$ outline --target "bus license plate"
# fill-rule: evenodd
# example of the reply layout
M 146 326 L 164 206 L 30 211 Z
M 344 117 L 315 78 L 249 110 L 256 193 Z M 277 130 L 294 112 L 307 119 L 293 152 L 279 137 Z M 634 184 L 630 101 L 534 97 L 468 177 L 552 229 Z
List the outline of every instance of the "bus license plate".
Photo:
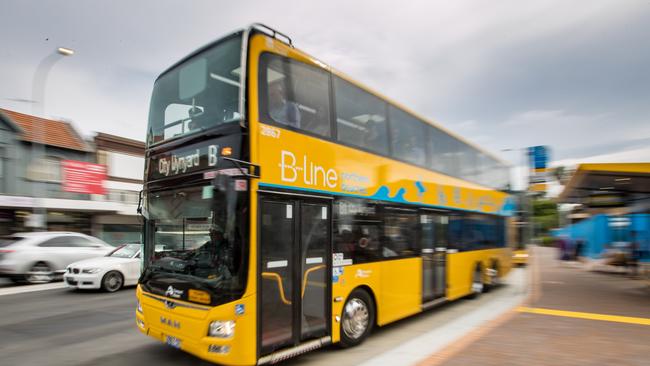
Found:
M 175 337 L 167 335 L 166 338 L 166 344 L 172 347 L 179 349 L 181 349 L 181 340 Z

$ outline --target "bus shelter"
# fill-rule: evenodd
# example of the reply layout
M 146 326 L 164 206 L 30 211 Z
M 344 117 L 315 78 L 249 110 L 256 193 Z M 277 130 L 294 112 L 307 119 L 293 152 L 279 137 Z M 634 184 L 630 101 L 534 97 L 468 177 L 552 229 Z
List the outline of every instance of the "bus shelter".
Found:
M 631 259 L 640 263 L 647 269 L 650 264 L 650 163 L 601 163 L 597 164 L 580 164 L 558 199 L 559 203 L 579 204 L 572 214 L 568 215 L 569 223 L 555 232 L 556 236 L 562 239 L 569 256 L 577 256 L 592 260 L 606 260 L 613 264 L 626 264 Z

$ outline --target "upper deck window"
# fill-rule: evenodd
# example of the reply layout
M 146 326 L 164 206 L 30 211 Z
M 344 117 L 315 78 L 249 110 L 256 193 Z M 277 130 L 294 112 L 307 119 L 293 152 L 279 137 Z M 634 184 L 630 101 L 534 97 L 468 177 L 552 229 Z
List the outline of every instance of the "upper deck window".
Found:
M 147 140 L 149 145 L 173 138 L 203 131 L 221 124 L 237 121 L 241 118 L 239 100 L 241 84 L 241 51 L 242 43 L 241 34 L 226 39 L 186 60 L 161 76 L 155 83 L 150 106 L 148 134 Z
M 392 149 L 393 156 L 399 159 L 423 166 L 426 164 L 426 136 L 425 125 L 419 120 L 407 113 L 392 106 L 389 108 Z
M 334 81 L 334 88 L 337 117 L 338 140 L 342 142 L 382 154 L 388 155 L 388 133 L 386 113 L 386 103 L 373 95 L 335 76 Z
M 261 56 L 260 79 L 260 118 L 262 122 L 269 123 L 310 132 L 317 135 L 327 137 L 331 137 L 330 111 L 329 74 L 325 71 L 291 59 L 266 53 Z

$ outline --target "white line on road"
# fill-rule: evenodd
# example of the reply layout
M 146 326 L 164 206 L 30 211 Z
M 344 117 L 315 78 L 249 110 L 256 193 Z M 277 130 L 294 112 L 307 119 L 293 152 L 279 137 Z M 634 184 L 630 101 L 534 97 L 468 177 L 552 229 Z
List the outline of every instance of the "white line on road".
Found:
M 57 289 L 65 288 L 66 284 L 62 282 L 58 282 L 56 283 L 52 283 L 36 285 L 31 285 L 17 286 L 8 288 L 4 288 L 0 289 L 0 296 L 11 295 L 25 293 L 41 291 Z

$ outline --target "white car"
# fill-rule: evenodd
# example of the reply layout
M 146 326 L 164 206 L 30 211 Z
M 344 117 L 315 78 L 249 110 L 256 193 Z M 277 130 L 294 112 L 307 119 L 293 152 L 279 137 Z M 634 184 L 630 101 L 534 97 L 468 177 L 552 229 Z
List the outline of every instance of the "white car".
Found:
M 141 266 L 140 260 L 142 244 L 125 244 L 103 257 L 84 260 L 72 263 L 68 266 L 64 275 L 64 280 L 68 287 L 79 289 L 102 289 L 108 292 L 114 292 L 120 290 L 123 286 L 136 285 L 140 276 Z
M 67 265 L 73 262 L 89 258 L 102 257 L 116 248 L 94 237 L 79 233 L 69 232 L 34 232 L 32 233 L 17 233 L 7 237 L 0 238 L 0 276 L 7 277 L 16 282 L 42 283 L 51 281 L 63 274 Z

